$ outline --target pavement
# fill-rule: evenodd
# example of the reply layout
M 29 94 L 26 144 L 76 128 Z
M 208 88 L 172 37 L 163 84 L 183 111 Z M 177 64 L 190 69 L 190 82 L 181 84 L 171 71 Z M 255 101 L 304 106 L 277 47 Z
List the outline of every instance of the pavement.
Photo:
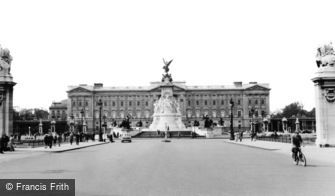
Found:
M 40 147 L 30 148 L 15 148 L 15 151 L 11 152 L 6 151 L 4 154 L 0 154 L 0 163 L 22 158 L 30 157 L 40 155 L 44 153 L 57 153 L 75 150 L 104 144 L 108 143 L 110 142 L 87 141 L 89 142 L 80 142 L 77 146 L 74 142 L 72 145 L 69 143 L 65 143 L 61 144 L 61 146 L 56 145 L 51 148 Z
M 228 139 L 223 140 L 228 143 L 245 146 L 253 148 L 257 148 L 265 150 L 273 151 L 279 153 L 285 154 L 289 154 L 290 156 L 291 152 L 292 144 L 288 143 L 274 142 L 257 140 L 255 141 L 251 141 L 250 138 L 246 139 L 242 140 L 242 142 L 232 141 Z M 335 163 L 335 148 L 321 148 L 315 145 L 306 145 L 302 147 L 302 151 L 306 157 L 307 161 L 307 165 L 308 164 L 308 160 L 313 160 L 325 162 L 330 163 Z
M 188 196 L 246 196 L 269 196 L 295 196 L 334 195 L 335 189 L 335 164 L 331 164 L 313 160 L 309 161 L 307 167 L 303 167 L 293 164 L 290 154 L 277 153 L 281 150 L 269 150 L 233 144 L 221 139 L 176 139 L 170 138 L 171 142 L 162 142 L 162 139 L 135 139 L 130 143 L 122 143 L 118 140 L 113 143 L 59 153 L 36 152 L 43 154 L 33 157 L 29 157 L 0 164 L 1 179 L 75 179 L 76 185 L 76 195 L 85 196 L 104 196 L 111 195 L 130 196 L 134 195 L 157 196 L 183 195 Z M 260 144 L 261 140 L 254 142 Z

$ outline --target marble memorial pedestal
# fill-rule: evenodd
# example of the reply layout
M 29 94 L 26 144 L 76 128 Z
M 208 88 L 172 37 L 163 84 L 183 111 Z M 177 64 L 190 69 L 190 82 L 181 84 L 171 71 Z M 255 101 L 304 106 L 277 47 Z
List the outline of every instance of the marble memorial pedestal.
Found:
M 0 135 L 6 134 L 8 136 L 12 134 L 13 134 L 13 87 L 16 83 L 12 81 L 12 77 L 9 75 L 5 75 L 0 73 Z
M 12 55 L 11 57 L 10 52 L 7 48 L 3 49 L 0 45 L 0 135 L 1 137 L 4 133 L 8 136 L 12 134 L 13 134 L 13 86 L 17 83 L 13 82 L 13 78 L 10 72 L 11 68 Z
M 173 86 L 167 81 L 165 81 L 161 86 L 161 96 L 159 100 L 154 104 L 154 108 L 153 121 L 151 125 L 150 126 L 148 131 L 165 131 L 169 126 L 169 131 L 188 131 L 182 121 L 182 115 L 180 111 L 180 107 L 178 102 L 173 96 Z
M 312 80 L 315 85 L 315 97 L 316 103 L 315 107 L 316 117 L 316 136 L 317 134 L 316 145 L 322 147 L 335 146 L 335 66 L 326 66 L 324 67 L 320 67 L 316 73 L 314 78 Z

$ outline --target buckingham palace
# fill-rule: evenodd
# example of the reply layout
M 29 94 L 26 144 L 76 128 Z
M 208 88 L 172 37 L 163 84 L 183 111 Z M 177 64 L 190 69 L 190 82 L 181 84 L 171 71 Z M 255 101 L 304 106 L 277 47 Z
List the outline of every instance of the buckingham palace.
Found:
M 256 125 L 256 129 L 262 125 L 264 119 L 269 113 L 269 95 L 270 89 L 268 84 L 254 82 L 250 82 L 245 84 L 241 82 L 235 82 L 231 85 L 192 86 L 189 86 L 184 82 L 173 81 L 173 95 L 179 103 L 182 116 L 182 120 L 186 126 L 192 125 L 194 121 L 199 121 L 202 125 L 203 117 L 207 115 L 216 123 L 221 120 L 223 127 L 229 127 L 231 110 L 230 100 L 234 101 L 233 113 L 234 121 L 233 126 L 240 129 L 249 129 L 253 121 Z M 101 119 L 104 125 L 109 126 L 120 123 L 124 118 L 129 117 L 134 127 L 140 120 L 144 126 L 148 126 L 152 121 L 152 117 L 154 110 L 154 103 L 161 97 L 161 86 L 162 82 L 152 82 L 147 86 L 105 86 L 101 83 L 96 83 L 92 85 L 81 84 L 76 86 L 70 86 L 68 92 L 67 109 L 68 119 L 72 120 L 76 123 L 82 123 L 87 126 L 88 131 L 98 130 Z

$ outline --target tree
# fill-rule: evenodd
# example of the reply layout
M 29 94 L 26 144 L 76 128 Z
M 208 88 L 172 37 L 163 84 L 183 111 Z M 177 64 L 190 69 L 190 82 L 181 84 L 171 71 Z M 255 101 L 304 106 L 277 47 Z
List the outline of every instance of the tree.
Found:
M 14 109 L 14 120 L 33 120 L 44 119 L 48 119 L 49 113 L 48 111 L 41 109 L 36 108 L 34 109 L 23 109 L 19 111 L 15 111 Z
M 275 118 L 284 118 L 282 117 L 289 118 L 295 116 L 302 116 L 311 117 L 315 117 L 315 108 L 308 112 L 308 111 L 304 109 L 302 104 L 298 102 L 294 102 L 286 106 L 280 111 L 276 112 L 273 116 Z
M 35 118 L 38 119 L 48 119 L 49 113 L 48 111 L 41 109 L 33 109 L 35 110 L 34 114 L 35 112 Z

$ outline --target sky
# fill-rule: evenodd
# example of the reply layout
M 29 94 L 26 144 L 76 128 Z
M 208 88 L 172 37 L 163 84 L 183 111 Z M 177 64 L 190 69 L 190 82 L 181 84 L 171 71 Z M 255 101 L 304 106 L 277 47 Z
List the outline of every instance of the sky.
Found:
M 334 1 L 264 0 L 236 0 L 232 1 L 214 0 L 140 0 L 105 1 L 101 0 L 0 0 L 1 25 L 0 30 L 0 44 L 11 51 L 13 58 L 11 72 L 17 84 L 14 89 L 14 106 L 21 108 L 43 108 L 48 109 L 52 102 L 66 99 L 68 86 L 72 85 L 102 83 L 106 86 L 147 86 L 151 81 L 160 81 L 163 71 L 163 59 L 173 59 L 170 69 L 174 81 L 185 81 L 187 85 L 231 85 L 234 81 L 270 83 L 270 109 L 273 113 L 293 102 L 300 102 L 308 111 L 314 107 L 314 86 L 311 80 L 317 70 L 315 59 L 317 47 L 335 41 Z

